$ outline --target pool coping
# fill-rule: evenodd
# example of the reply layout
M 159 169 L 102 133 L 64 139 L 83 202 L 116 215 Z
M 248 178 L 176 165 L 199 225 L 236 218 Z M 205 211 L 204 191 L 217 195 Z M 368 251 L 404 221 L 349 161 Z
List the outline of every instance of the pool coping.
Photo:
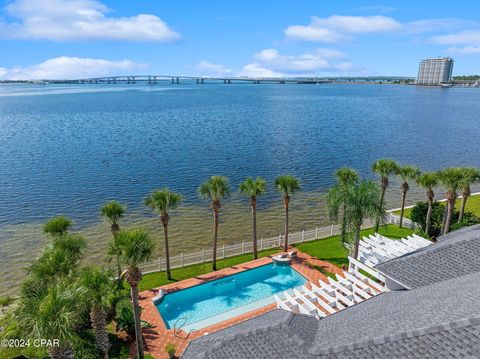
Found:
M 169 358 L 164 349 L 167 343 L 174 343 L 177 347 L 177 356 L 181 355 L 190 341 L 202 336 L 231 326 L 252 318 L 269 311 L 276 309 L 276 304 L 271 304 L 225 320 L 192 332 L 190 335 L 182 331 L 180 333 L 181 338 L 175 337 L 173 329 L 167 329 L 162 317 L 152 299 L 157 295 L 160 289 L 166 293 L 170 293 L 185 289 L 214 280 L 219 279 L 268 264 L 272 262 L 272 257 L 283 252 L 279 252 L 269 256 L 250 261 L 195 277 L 172 283 L 150 290 L 144 291 L 139 294 L 140 304 L 142 308 L 142 320 L 146 321 L 152 325 L 152 328 L 144 328 L 143 333 L 146 344 L 146 351 L 152 354 L 156 358 Z M 331 272 L 341 274 L 341 269 L 328 262 L 320 260 L 300 251 L 295 248 L 291 248 L 298 252 L 298 257 L 291 262 L 291 266 L 301 275 L 306 278 L 307 282 L 318 282 L 319 279 L 326 281 L 326 276 L 317 270 L 311 268 L 308 263 L 322 266 L 327 268 Z M 134 352 L 134 345 L 130 353 Z
M 240 274 L 258 269 L 262 267 L 275 265 L 275 261 L 269 261 L 269 262 L 254 267 L 239 271 L 237 273 L 229 274 L 220 278 L 213 279 L 181 289 L 172 291 L 165 291 L 163 297 L 153 300 L 152 298 L 154 304 L 157 308 L 163 321 L 162 314 L 158 308 L 159 303 L 168 295 L 173 294 L 188 289 L 208 284 L 209 283 L 222 280 Z M 271 299 L 273 302 L 263 304 L 255 308 L 251 308 L 245 312 L 246 313 L 274 303 L 273 299 L 274 295 L 284 292 L 284 289 L 266 297 L 232 308 L 227 311 L 213 315 L 186 325 L 185 327 L 189 327 L 196 323 L 207 321 L 226 313 L 231 312 L 241 311 L 242 308 L 249 307 L 258 302 L 263 302 L 266 300 Z M 310 280 L 300 272 L 297 272 L 290 262 L 287 264 L 282 264 L 282 266 L 288 266 L 300 276 L 305 282 L 301 284 L 301 285 L 306 285 Z M 195 330 L 196 331 L 203 329 L 231 318 L 236 317 L 245 313 L 239 313 L 232 317 L 210 324 Z M 289 291 L 290 291 L 294 288 L 301 286 L 299 285 L 285 290 Z M 171 327 L 166 330 L 174 330 Z

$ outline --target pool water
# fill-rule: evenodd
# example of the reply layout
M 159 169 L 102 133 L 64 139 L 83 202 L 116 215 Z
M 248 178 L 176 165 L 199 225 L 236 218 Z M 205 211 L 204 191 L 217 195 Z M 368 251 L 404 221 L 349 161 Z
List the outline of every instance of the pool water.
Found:
M 183 330 L 193 330 L 202 328 L 274 302 L 273 295 L 304 284 L 307 280 L 289 265 L 277 265 L 272 263 L 226 277 L 168 294 L 159 301 L 155 303 L 167 327 L 172 329 L 177 322 L 177 328 L 181 325 Z

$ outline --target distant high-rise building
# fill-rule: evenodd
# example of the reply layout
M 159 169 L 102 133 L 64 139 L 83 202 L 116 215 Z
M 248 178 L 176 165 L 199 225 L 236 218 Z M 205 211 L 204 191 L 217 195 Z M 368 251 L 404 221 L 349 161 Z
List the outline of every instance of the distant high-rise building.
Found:
M 438 58 L 433 58 L 422 60 L 419 66 L 418 76 L 415 84 L 424 85 L 439 85 L 451 82 L 454 61 L 452 58 L 446 57 L 440 57 Z

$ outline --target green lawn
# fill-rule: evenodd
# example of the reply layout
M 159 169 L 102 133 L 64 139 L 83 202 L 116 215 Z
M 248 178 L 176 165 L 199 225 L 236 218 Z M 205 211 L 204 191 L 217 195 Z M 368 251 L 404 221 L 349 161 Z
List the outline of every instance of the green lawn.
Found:
M 300 250 L 320 259 L 328 261 L 338 266 L 342 266 L 344 264 L 348 265 L 347 251 L 342 245 L 337 235 L 329 238 L 298 244 L 296 247 Z M 139 287 L 140 291 L 152 289 L 164 285 L 208 273 L 212 271 L 212 263 L 203 263 L 182 268 L 172 270 L 172 275 L 175 280 L 169 281 L 166 277 L 166 273 L 162 272 L 147 274 L 142 278 Z M 401 238 L 410 235 L 414 231 L 404 228 L 399 228 L 393 225 L 386 225 L 379 228 L 379 233 L 391 238 Z M 249 261 L 253 259 L 252 254 L 246 254 L 217 261 L 217 268 L 220 269 L 229 267 Z M 260 257 L 264 257 L 278 252 L 282 249 L 276 248 L 258 252 Z M 368 235 L 373 233 L 373 229 L 367 229 L 362 231 L 362 235 Z
M 475 216 L 480 217 L 480 195 L 476 195 L 474 196 L 470 196 L 467 201 L 465 210 L 468 212 L 472 212 Z M 407 208 L 404 212 L 404 215 L 406 218 L 410 218 L 411 210 L 411 208 Z M 456 202 L 456 209 L 459 210 L 461 205 L 461 199 L 459 198 Z M 398 215 L 400 214 L 400 210 L 396 211 L 393 212 Z
M 346 249 L 342 245 L 338 236 L 329 237 L 327 238 L 295 245 L 301 251 L 309 254 L 319 259 L 327 261 L 340 267 L 343 265 L 348 265 L 348 261 L 347 257 L 348 253 Z M 399 228 L 395 225 L 386 225 L 379 228 L 379 233 L 390 238 L 403 238 L 413 233 L 413 230 L 404 228 Z M 362 236 L 373 234 L 373 228 L 367 229 L 361 231 Z

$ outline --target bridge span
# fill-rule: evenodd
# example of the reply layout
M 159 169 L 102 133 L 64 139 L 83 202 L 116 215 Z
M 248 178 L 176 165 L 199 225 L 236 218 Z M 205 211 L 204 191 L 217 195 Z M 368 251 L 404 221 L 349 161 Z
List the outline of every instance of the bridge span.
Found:
M 239 83 L 252 83 L 256 84 L 265 83 L 277 83 L 281 84 L 290 83 L 298 83 L 302 84 L 309 83 L 317 84 L 324 83 L 329 83 L 333 80 L 324 78 L 262 78 L 258 77 L 254 78 L 248 77 L 206 77 L 184 76 L 160 75 L 124 75 L 120 76 L 111 76 L 91 78 L 64 80 L 45 80 L 45 82 L 67 84 L 110 84 L 121 83 L 134 84 L 138 82 L 142 83 L 155 84 L 162 82 L 168 82 L 172 84 L 187 83 L 195 83 L 199 84 L 210 83 L 222 83 L 226 84 Z
M 186 76 L 164 75 L 124 75 L 120 76 L 110 76 L 90 78 L 61 80 L 45 80 L 42 82 L 61 84 L 113 84 L 120 83 L 133 84 L 140 83 L 155 84 L 163 82 L 174 84 L 187 83 L 205 84 L 206 83 L 221 83 L 225 84 L 242 83 L 251 83 L 255 84 L 266 83 L 270 83 L 285 84 L 289 83 L 300 84 L 320 84 L 338 82 L 385 82 L 400 81 L 410 79 L 405 77 L 361 77 L 337 78 L 315 77 L 293 78 L 278 78 L 256 77 L 206 77 Z

